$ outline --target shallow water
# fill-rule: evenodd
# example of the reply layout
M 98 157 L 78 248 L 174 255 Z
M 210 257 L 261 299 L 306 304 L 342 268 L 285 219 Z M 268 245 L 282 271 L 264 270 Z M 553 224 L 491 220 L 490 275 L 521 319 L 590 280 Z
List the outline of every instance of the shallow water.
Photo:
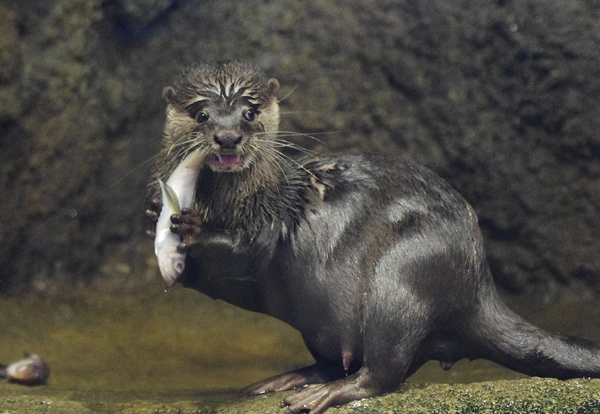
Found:
M 276 320 L 240 310 L 220 302 L 215 302 L 198 293 L 178 288 L 165 293 L 158 283 L 154 287 L 140 288 L 126 292 L 106 294 L 92 290 L 79 295 L 60 295 L 48 297 L 38 294 L 0 300 L 0 328 L 4 339 L 0 348 L 0 362 L 7 363 L 20 359 L 24 352 L 34 352 L 43 357 L 51 366 L 50 384 L 55 387 L 76 389 L 157 391 L 180 390 L 213 390 L 239 388 L 250 382 L 308 362 L 310 357 L 304 348 L 298 333 Z
M 86 393 L 118 392 L 122 392 L 130 398 L 137 393 L 144 398 L 150 396 L 188 399 L 201 396 L 207 392 L 237 390 L 253 382 L 313 362 L 298 332 L 281 322 L 269 317 L 241 310 L 193 291 L 177 287 L 165 293 L 158 278 L 144 282 L 132 282 L 116 288 L 101 280 L 66 292 L 53 294 L 33 293 L 17 297 L 0 298 L 0 331 L 3 337 L 0 347 L 0 362 L 5 364 L 20 359 L 24 352 L 38 353 L 51 365 L 50 384 L 39 389 L 70 391 L 86 399 Z M 548 329 L 600 340 L 600 307 L 597 300 L 583 301 L 568 295 L 552 308 L 524 306 L 521 302 L 515 302 L 512 307 L 530 320 Z M 486 380 L 517 379 L 526 377 L 484 360 L 469 362 L 463 359 L 449 371 L 443 371 L 435 361 L 430 362 L 408 380 L 414 383 L 466 383 Z M 1 384 L 0 393 L 13 392 L 23 387 L 13 384 Z M 523 313 L 527 307 L 529 315 Z

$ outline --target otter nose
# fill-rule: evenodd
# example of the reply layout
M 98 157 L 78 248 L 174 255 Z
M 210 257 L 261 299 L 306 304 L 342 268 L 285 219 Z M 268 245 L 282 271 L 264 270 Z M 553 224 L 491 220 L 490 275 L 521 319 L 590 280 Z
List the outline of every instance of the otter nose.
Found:
M 214 141 L 223 149 L 233 149 L 241 142 L 242 138 L 240 135 L 235 134 L 231 132 L 222 132 L 214 135 Z

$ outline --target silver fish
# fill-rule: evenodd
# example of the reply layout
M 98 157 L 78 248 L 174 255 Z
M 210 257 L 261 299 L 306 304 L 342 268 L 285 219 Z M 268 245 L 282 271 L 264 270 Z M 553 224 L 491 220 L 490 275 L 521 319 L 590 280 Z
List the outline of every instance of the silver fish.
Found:
M 159 178 L 163 204 L 156 226 L 155 251 L 158 261 L 159 268 L 167 288 L 171 287 L 178 282 L 185 268 L 185 254 L 177 251 L 177 247 L 181 242 L 181 237 L 170 230 L 172 214 L 180 214 L 182 208 L 188 208 L 193 207 L 197 181 L 199 172 L 203 165 L 206 156 L 197 150 L 187 156 L 177 167 L 164 184 Z

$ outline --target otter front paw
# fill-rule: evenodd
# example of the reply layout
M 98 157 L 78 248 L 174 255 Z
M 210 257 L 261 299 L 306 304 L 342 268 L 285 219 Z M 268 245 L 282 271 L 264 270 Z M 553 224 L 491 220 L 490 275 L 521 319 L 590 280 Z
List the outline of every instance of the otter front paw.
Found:
M 150 201 L 149 208 L 145 211 L 145 215 L 150 219 L 151 224 L 151 228 L 144 233 L 153 239 L 154 239 L 156 235 L 156 226 L 160 212 L 162 208 L 162 200 L 159 198 L 155 198 Z
M 198 212 L 192 209 L 186 209 L 181 210 L 181 214 L 175 214 L 171 216 L 172 225 L 170 227 L 171 231 L 181 236 L 182 241 L 177 248 L 179 252 L 183 253 L 188 251 L 193 246 L 198 243 L 199 238 L 201 231 L 201 220 Z

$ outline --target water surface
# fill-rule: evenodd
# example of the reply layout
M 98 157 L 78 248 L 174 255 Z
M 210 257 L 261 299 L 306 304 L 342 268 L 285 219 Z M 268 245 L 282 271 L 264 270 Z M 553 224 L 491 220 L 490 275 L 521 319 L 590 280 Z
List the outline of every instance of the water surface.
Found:
M 208 392 L 237 390 L 255 381 L 301 366 L 311 364 L 313 360 L 303 344 L 299 333 L 285 324 L 270 317 L 241 310 L 193 291 L 177 287 L 165 293 L 158 279 L 151 279 L 141 282 L 131 282 L 117 288 L 102 280 L 50 295 L 38 292 L 12 297 L 0 298 L 0 328 L 2 335 L 0 350 L 0 362 L 5 364 L 20 359 L 24 352 L 39 353 L 52 367 L 48 388 L 83 393 L 90 391 L 132 392 L 177 395 L 203 395 Z M 529 319 L 549 329 L 600 340 L 600 308 L 596 299 L 580 300 L 572 295 L 565 295 L 564 299 L 554 306 L 528 306 L 512 300 L 514 309 Z M 465 383 L 488 380 L 524 378 L 524 376 L 484 360 L 469 362 L 465 360 L 458 362 L 449 372 L 444 371 L 432 360 L 408 380 L 417 383 Z M 0 391 L 22 387 L 11 384 L 2 387 Z

